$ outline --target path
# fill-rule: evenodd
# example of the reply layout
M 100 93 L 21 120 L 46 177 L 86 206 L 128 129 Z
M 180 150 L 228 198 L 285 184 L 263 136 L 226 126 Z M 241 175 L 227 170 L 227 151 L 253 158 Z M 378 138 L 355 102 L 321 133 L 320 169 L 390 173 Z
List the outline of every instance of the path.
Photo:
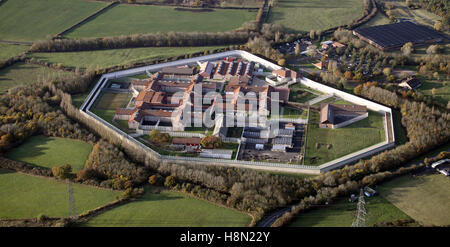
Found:
M 327 94 L 326 95 L 322 95 L 313 99 L 309 101 L 308 102 L 309 105 L 313 105 L 317 103 L 327 99 L 334 96 Z

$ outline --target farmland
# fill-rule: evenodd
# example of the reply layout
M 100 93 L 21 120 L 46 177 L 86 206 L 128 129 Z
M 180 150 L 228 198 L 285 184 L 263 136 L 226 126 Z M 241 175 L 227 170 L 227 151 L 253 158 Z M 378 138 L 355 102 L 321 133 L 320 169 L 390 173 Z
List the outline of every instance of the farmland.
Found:
M 355 217 L 356 208 L 357 202 L 350 202 L 345 199 L 342 199 L 329 206 L 321 206 L 322 208 L 315 209 L 298 215 L 292 222 L 291 227 L 350 227 Z M 387 200 L 380 196 L 370 198 L 365 198 L 366 203 L 365 206 L 367 212 L 366 223 L 367 226 L 371 226 L 377 223 L 386 222 L 391 222 L 397 220 L 410 220 L 411 218 L 406 214 L 393 205 Z
M 434 80 L 423 78 L 421 78 L 422 86 L 418 88 L 418 91 L 422 92 L 424 95 L 432 97 L 439 102 L 445 105 L 447 105 L 450 100 L 450 81 Z
M 25 218 L 36 217 L 40 214 L 44 214 L 53 217 L 67 217 L 67 189 L 68 187 L 66 183 L 47 178 L 32 176 L 8 171 L 0 168 L 0 218 Z M 74 197 L 76 201 L 76 209 L 78 214 L 105 204 L 114 200 L 120 195 L 120 192 L 94 188 L 77 184 L 73 184 Z
M 147 191 L 145 195 L 135 201 L 113 209 L 99 215 L 88 221 L 85 226 L 108 227 L 119 227 L 130 226 L 134 227 L 151 226 L 180 226 L 189 227 L 222 226 L 246 226 L 250 223 L 251 219 L 248 215 L 229 209 L 211 204 L 202 200 L 196 199 L 177 192 L 169 191 L 165 191 L 158 193 L 154 193 Z
M 54 35 L 68 28 L 84 18 L 85 18 L 108 4 L 104 2 L 77 0 L 42 0 L 38 1 L 16 0 L 5 2 L 0 9 L 0 37 L 5 40 L 24 41 L 32 41 L 44 39 L 50 35 Z
M 159 47 L 137 48 L 118 49 L 75 52 L 47 53 L 36 53 L 32 54 L 32 57 L 44 61 L 52 63 L 59 63 L 66 66 L 74 68 L 78 67 L 81 68 L 89 68 L 93 69 L 110 67 L 121 64 L 128 64 L 139 61 L 157 59 L 176 56 L 198 52 L 201 52 L 205 50 L 213 50 L 223 47 L 213 46 L 207 46 L 205 47 L 183 47 L 179 48 L 173 47 Z
M 291 31 L 300 31 L 323 30 L 340 25 L 346 24 L 362 16 L 364 7 L 362 0 L 344 0 L 340 1 L 328 0 L 318 0 L 314 1 L 300 0 L 279 0 L 271 12 L 269 19 L 269 23 L 280 24 L 282 25 L 287 29 Z
M 2 43 L 0 43 L 0 61 L 2 61 L 18 55 L 23 52 L 29 49 L 29 47 L 25 45 L 17 45 Z
M 173 7 L 159 6 L 118 5 L 110 9 L 67 34 L 67 37 L 73 38 L 90 37 L 100 37 L 124 35 L 140 33 L 145 33 L 168 32 L 173 31 L 192 32 L 196 31 L 203 32 L 215 32 L 230 31 L 239 27 L 245 22 L 254 20 L 256 16 L 256 12 L 250 12 L 246 10 L 215 9 L 211 11 L 200 12 L 182 11 L 176 11 Z
M 373 112 L 369 112 L 369 117 L 347 126 L 336 129 L 318 128 L 319 114 L 318 112 L 311 111 L 307 134 L 305 165 L 320 165 L 324 163 L 362 149 L 381 142 L 385 139 L 383 125 L 383 117 L 379 114 Z M 357 131 L 358 135 L 354 135 Z
M 1 70 L 0 71 L 0 92 L 4 92 L 13 87 L 22 86 L 34 83 L 45 78 L 53 78 L 68 75 L 71 73 L 69 72 L 59 71 L 42 66 L 31 64 L 17 63 Z
M 91 145 L 83 141 L 66 138 L 60 138 L 40 136 L 34 136 L 29 138 L 26 142 L 11 151 L 6 155 L 10 159 L 20 161 L 42 167 L 50 168 L 56 165 L 60 166 L 66 164 L 70 164 L 75 172 L 82 169 L 86 160 L 92 149 Z
M 427 174 L 416 176 L 407 175 L 390 181 L 380 186 L 380 194 L 397 207 L 422 224 L 427 226 L 450 225 L 450 218 L 448 212 L 448 207 L 450 188 L 450 183 L 449 179 L 441 174 Z
M 389 18 L 385 16 L 385 15 L 380 12 L 378 12 L 373 18 L 366 23 L 361 26 L 361 28 L 367 27 L 380 25 L 389 24 L 390 22 Z

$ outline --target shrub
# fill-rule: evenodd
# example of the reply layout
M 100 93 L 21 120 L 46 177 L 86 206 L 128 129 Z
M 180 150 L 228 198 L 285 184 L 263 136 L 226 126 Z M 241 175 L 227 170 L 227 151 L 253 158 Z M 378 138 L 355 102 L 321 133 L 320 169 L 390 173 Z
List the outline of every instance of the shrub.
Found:
M 163 180 L 162 176 L 158 174 L 153 174 L 155 175 L 150 176 L 148 180 L 149 184 L 153 185 L 158 186 L 162 185 L 163 181 Z
M 60 166 L 54 166 L 52 169 L 53 176 L 59 179 L 64 179 L 69 178 L 71 177 L 72 167 L 68 164 Z
M 177 184 L 176 183 L 175 177 L 171 176 L 167 176 L 169 177 L 166 177 L 164 184 L 164 186 L 169 187 L 173 187 Z
M 150 132 L 149 137 L 150 141 L 154 143 L 159 144 L 169 143 L 171 138 L 169 134 L 167 133 L 162 133 L 158 130 L 155 130 L 155 129 Z
M 46 215 L 44 214 L 39 214 L 36 219 L 37 219 L 37 221 L 42 223 L 43 222 L 44 222 L 50 218 Z
M 100 177 L 102 177 L 100 173 L 93 169 L 87 168 L 80 170 L 77 174 L 77 181 L 84 181 L 93 179 L 97 179 Z
M 212 136 L 207 136 L 202 138 L 201 143 L 202 147 L 207 148 L 213 148 L 222 146 L 222 141 L 220 137 Z
M 144 190 L 141 188 L 128 188 L 121 194 L 122 199 L 126 199 L 135 198 L 143 194 L 144 194 Z

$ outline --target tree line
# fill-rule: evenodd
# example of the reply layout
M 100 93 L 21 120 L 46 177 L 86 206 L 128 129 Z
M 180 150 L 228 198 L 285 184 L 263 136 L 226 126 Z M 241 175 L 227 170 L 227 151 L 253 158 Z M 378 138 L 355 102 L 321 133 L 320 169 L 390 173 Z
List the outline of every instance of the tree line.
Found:
M 255 34 L 244 32 L 231 32 L 211 33 L 189 32 L 191 33 L 179 32 L 162 33 L 158 33 L 126 35 L 113 37 L 97 38 L 67 39 L 43 40 L 37 41 L 31 46 L 30 51 L 35 52 L 59 52 L 82 51 L 125 48 L 146 47 L 173 47 L 196 46 L 204 46 L 225 45 L 242 44 Z

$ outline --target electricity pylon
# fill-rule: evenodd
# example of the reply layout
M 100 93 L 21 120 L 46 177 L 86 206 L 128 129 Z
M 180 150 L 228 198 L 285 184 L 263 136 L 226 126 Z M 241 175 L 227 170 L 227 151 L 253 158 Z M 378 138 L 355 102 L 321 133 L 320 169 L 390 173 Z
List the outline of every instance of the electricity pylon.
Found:
M 352 224 L 352 227 L 364 227 L 366 226 L 365 221 L 366 213 L 364 196 L 363 189 L 360 190 L 360 195 L 358 201 L 356 215 L 356 217 Z
M 73 195 L 72 181 L 73 180 L 69 179 L 68 186 L 68 217 L 71 218 L 75 218 L 77 217 L 75 203 L 75 199 Z

